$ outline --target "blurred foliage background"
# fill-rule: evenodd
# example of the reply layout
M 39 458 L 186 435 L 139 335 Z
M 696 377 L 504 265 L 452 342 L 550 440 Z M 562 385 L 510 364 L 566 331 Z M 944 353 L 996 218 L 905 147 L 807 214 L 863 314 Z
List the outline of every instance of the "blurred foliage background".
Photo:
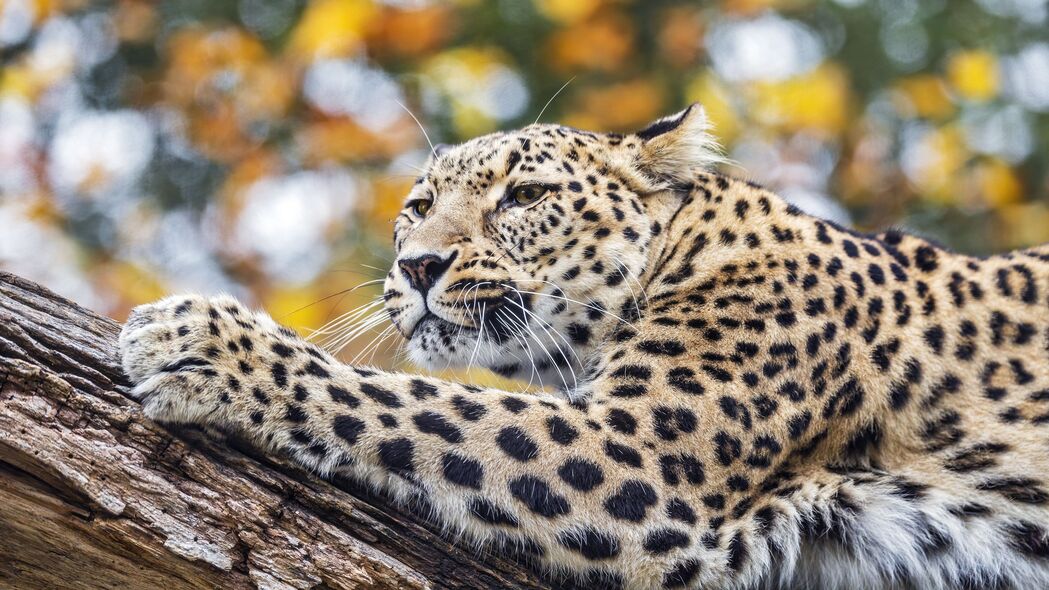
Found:
M 429 147 L 403 103 L 416 114 L 434 142 L 456 142 L 488 131 L 531 123 L 560 86 L 571 80 L 541 119 L 594 130 L 631 130 L 696 100 L 705 104 L 738 174 L 763 182 L 811 212 L 869 229 L 890 225 L 908 227 L 963 251 L 988 253 L 1049 240 L 1049 0 L 725 0 L 699 3 L 664 0 L 198 0 L 0 0 L 0 266 L 43 283 L 103 313 L 123 317 L 129 307 L 174 291 L 228 292 L 266 307 L 283 322 L 306 330 L 376 297 L 378 286 L 345 290 L 386 273 L 392 220 Z M 393 363 L 390 348 L 370 360 Z M 367 350 L 367 336 L 345 354 Z

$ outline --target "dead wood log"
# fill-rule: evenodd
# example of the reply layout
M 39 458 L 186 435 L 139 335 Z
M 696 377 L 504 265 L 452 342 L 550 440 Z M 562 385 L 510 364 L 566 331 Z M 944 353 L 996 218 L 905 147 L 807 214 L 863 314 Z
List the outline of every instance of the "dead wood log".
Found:
M 124 396 L 127 384 L 118 363 L 116 342 L 119 325 L 14 275 L 0 272 L 0 587 L 21 589 L 180 588 L 540 588 L 549 587 L 522 565 L 449 543 L 419 517 L 397 509 L 346 482 L 325 482 L 281 461 L 244 448 L 231 448 L 194 433 L 175 435 L 144 418 L 137 403 Z

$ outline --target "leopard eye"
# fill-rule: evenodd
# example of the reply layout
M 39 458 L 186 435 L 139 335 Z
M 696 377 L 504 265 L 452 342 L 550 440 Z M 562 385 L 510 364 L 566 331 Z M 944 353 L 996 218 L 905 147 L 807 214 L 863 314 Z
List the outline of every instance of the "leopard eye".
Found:
M 523 185 L 512 188 L 510 195 L 510 200 L 511 204 L 519 206 L 527 206 L 536 202 L 544 196 L 550 190 L 546 186 L 535 184 Z
M 428 213 L 432 206 L 432 200 L 426 199 L 419 199 L 410 203 L 409 206 L 413 213 L 420 218 L 424 218 Z

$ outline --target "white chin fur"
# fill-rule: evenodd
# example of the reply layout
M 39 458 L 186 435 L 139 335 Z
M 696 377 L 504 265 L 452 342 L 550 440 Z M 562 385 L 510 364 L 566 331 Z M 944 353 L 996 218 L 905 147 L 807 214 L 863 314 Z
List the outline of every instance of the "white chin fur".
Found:
M 440 370 L 470 366 L 488 366 L 492 356 L 491 343 L 487 341 L 478 346 L 476 334 L 472 331 L 453 329 L 449 335 L 450 345 L 444 343 L 446 335 L 436 323 L 429 322 L 418 327 L 406 347 L 409 359 L 414 365 L 427 370 Z

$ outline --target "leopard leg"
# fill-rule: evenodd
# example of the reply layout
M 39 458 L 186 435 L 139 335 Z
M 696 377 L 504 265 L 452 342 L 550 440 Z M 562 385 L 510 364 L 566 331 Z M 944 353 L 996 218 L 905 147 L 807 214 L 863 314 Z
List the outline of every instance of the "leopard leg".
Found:
M 135 385 L 134 391 L 149 416 L 164 423 L 193 423 L 236 431 L 266 448 L 284 451 L 304 466 L 323 474 L 346 473 L 403 502 L 424 502 L 443 525 L 479 543 L 493 544 L 529 554 L 551 570 L 571 573 L 594 584 L 616 583 L 635 588 L 678 587 L 721 578 L 718 567 L 700 568 L 700 553 L 708 564 L 725 563 L 724 549 L 703 547 L 691 533 L 698 517 L 645 469 L 657 469 L 657 458 L 625 448 L 610 454 L 609 429 L 590 418 L 586 405 L 574 405 L 551 395 L 528 395 L 452 383 L 433 378 L 347 366 L 259 313 L 252 313 L 228 298 L 179 297 L 135 309 L 120 338 L 124 366 Z

